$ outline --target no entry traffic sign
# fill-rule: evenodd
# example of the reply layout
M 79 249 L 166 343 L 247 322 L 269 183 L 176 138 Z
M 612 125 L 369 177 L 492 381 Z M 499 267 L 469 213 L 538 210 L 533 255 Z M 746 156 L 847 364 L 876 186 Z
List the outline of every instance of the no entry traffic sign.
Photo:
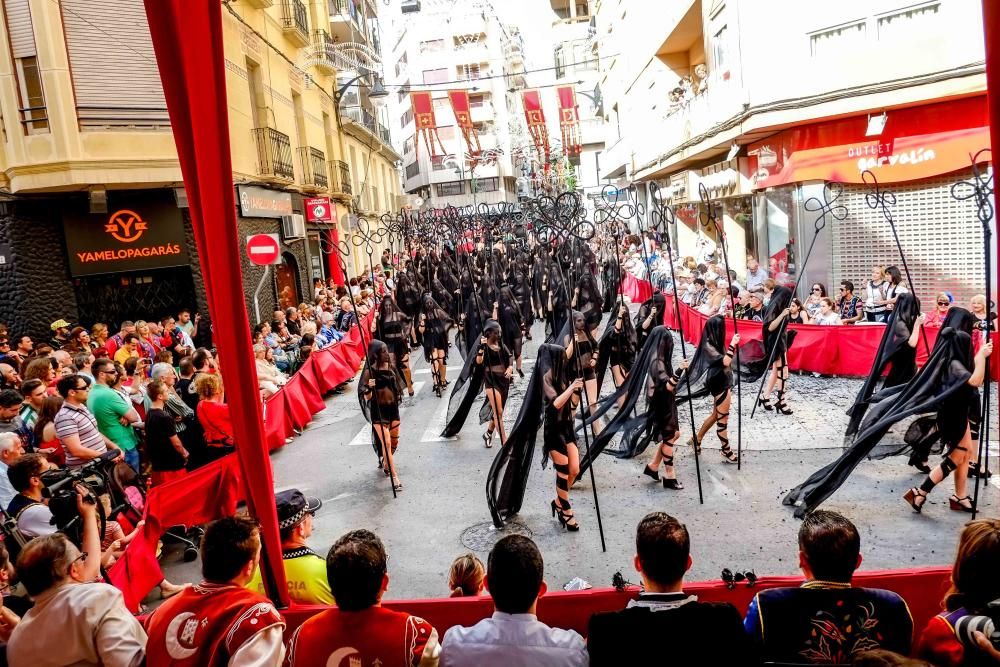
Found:
M 267 265 L 279 263 L 280 253 L 279 238 L 277 234 L 256 234 L 247 237 L 246 248 L 247 256 L 252 263 L 258 265 Z
M 307 220 L 310 222 L 331 222 L 333 219 L 332 211 L 333 207 L 328 197 L 318 197 L 314 198 L 306 199 L 304 203 L 307 214 Z

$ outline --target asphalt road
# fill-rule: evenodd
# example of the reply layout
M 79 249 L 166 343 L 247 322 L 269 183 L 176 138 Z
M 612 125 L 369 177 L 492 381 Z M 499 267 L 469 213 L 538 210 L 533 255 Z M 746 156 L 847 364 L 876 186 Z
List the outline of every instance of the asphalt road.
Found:
M 693 451 L 686 447 L 678 448 L 677 471 L 687 489 L 669 492 L 640 474 L 652 450 L 634 461 L 600 457 L 594 468 L 607 549 L 602 552 L 591 482 L 588 474 L 572 489 L 571 498 L 581 529 L 579 533 L 566 533 L 550 514 L 549 503 L 554 496 L 554 470 L 533 467 L 517 530 L 532 535 L 544 555 L 547 583 L 553 589 L 578 576 L 595 586 L 609 585 L 616 570 L 636 581 L 632 565 L 635 525 L 648 511 L 663 510 L 683 520 L 691 532 L 693 564 L 689 581 L 718 579 L 723 568 L 755 571 L 759 575 L 797 574 L 796 518 L 779 502 L 786 491 L 839 455 L 846 418 L 844 411 L 860 387 L 860 380 L 792 375 L 788 400 L 795 413 L 789 417 L 761 411 L 750 420 L 750 398 L 744 397 L 742 428 L 743 469 L 722 461 L 713 430 L 706 439 L 700 463 L 704 502 L 700 503 Z M 353 382 L 345 394 L 333 397 L 302 435 L 272 456 L 277 489 L 296 487 L 323 500 L 310 544 L 322 555 L 343 532 L 366 527 L 381 536 L 390 555 L 389 599 L 447 596 L 447 571 L 454 557 L 473 549 L 484 561 L 492 543 L 502 535 L 492 528 L 485 498 L 485 478 L 497 449 L 485 449 L 474 412 L 460 436 L 452 440 L 440 438 L 448 399 L 434 396 L 430 371 L 419 352 L 413 353 L 416 395 L 401 404 L 402 431 L 397 463 L 404 488 L 394 500 L 388 480 L 377 467 L 369 426 L 361 415 Z M 969 515 L 949 511 L 947 499 L 953 490 L 950 481 L 937 488 L 919 516 L 901 498 L 906 489 L 924 479 L 901 457 L 862 463 L 848 482 L 823 506 L 851 517 L 861 531 L 865 570 L 951 563 L 958 533 Z M 536 322 L 533 340 L 525 345 L 525 379 L 516 378 L 506 416 L 508 426 L 514 420 L 538 344 L 544 336 Z M 162 565 L 171 582 L 197 580 L 197 563 L 185 564 L 169 550 Z M 996 517 L 999 492 L 995 476 L 980 502 L 984 513 Z M 456 378 L 462 360 L 454 349 L 449 356 L 449 378 Z M 710 398 L 695 405 L 698 424 L 710 412 Z M 681 411 L 682 443 L 691 435 L 687 411 Z M 900 441 L 904 428 L 898 426 L 885 442 Z M 736 447 L 735 401 L 729 436 Z

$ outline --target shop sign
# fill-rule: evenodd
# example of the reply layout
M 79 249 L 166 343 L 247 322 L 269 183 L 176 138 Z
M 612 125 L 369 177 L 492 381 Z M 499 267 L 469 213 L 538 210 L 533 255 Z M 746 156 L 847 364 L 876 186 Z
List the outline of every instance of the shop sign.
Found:
M 293 211 L 291 194 L 258 186 L 237 185 L 237 191 L 241 214 L 244 217 L 280 218 L 286 215 L 291 215 Z
M 866 137 L 867 115 L 802 126 L 783 131 L 762 142 L 751 144 L 748 149 L 755 188 L 760 189 L 784 184 L 808 181 L 838 181 L 848 183 L 863 183 L 862 173 L 870 169 L 882 183 L 909 182 L 952 172 L 968 167 L 970 156 L 990 145 L 989 125 L 984 96 L 961 100 L 888 111 L 886 128 L 880 136 Z
M 128 207 L 112 208 L 108 214 L 94 215 L 64 215 L 64 229 L 71 276 L 82 276 L 189 265 L 189 260 L 184 235 L 183 223 L 180 210 L 168 203 L 146 202 L 136 199 L 127 201 Z
M 308 222 L 331 222 L 334 218 L 333 211 L 333 207 L 328 197 L 318 197 L 306 199 L 304 203 Z

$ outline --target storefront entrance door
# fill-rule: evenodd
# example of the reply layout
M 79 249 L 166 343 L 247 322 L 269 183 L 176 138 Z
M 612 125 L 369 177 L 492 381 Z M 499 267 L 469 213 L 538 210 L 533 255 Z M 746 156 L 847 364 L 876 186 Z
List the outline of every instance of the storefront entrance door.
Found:
M 198 307 L 192 275 L 190 267 L 179 267 L 132 273 L 117 273 L 77 278 L 74 283 L 81 325 L 89 326 L 96 322 L 107 323 L 112 333 L 116 331 L 123 320 L 136 320 L 141 319 L 157 321 L 167 315 L 176 316 L 180 309 L 188 309 L 194 312 Z
M 296 260 L 291 254 L 283 253 L 283 263 L 275 266 L 275 272 L 277 288 L 277 297 L 280 308 L 285 309 L 296 306 L 302 301 L 298 284 L 298 269 Z

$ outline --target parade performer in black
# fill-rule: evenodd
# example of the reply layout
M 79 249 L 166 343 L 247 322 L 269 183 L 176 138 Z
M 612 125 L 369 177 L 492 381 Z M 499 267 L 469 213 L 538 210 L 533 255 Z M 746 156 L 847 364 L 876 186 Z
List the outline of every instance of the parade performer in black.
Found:
M 428 294 L 423 297 L 422 308 L 419 323 L 419 330 L 423 338 L 425 358 L 431 365 L 434 382 L 434 391 L 440 397 L 448 383 L 446 377 L 446 365 L 448 345 L 448 331 L 454 324 L 452 319 L 433 297 Z
M 789 371 L 786 353 L 796 332 L 788 332 L 784 321 L 790 314 L 791 290 L 784 286 L 776 286 L 764 313 L 763 324 L 763 347 L 754 341 L 746 346 L 747 351 L 742 360 L 747 371 L 743 374 L 749 379 L 758 379 L 765 372 L 770 372 L 765 387 L 758 400 L 760 405 L 769 411 L 773 410 L 782 415 L 790 415 L 794 412 L 789 409 L 785 400 Z M 769 399 L 776 390 L 776 397 L 774 403 Z M 769 369 L 765 368 L 768 359 L 772 360 Z
M 732 395 L 733 375 L 731 367 L 740 338 L 736 333 L 725 347 L 725 318 L 719 314 L 707 319 L 698 347 L 691 360 L 688 371 L 689 383 L 681 387 L 678 397 L 680 401 L 711 395 L 713 399 L 713 409 L 698 430 L 697 437 L 688 440 L 688 446 L 700 446 L 711 427 L 715 424 L 717 436 L 721 444 L 721 456 L 729 463 L 737 463 L 737 455 L 729 444 L 728 427 Z
M 595 277 L 590 272 L 584 272 L 580 277 L 577 283 L 571 305 L 576 310 L 583 314 L 587 327 L 592 334 L 600 324 L 603 313 L 603 303 L 604 299 L 598 287 Z
M 638 350 L 636 332 L 629 315 L 628 310 L 624 303 L 620 303 L 617 310 L 616 317 L 608 322 L 598 344 L 598 362 L 596 368 L 597 389 L 602 388 L 606 372 L 610 367 L 613 383 L 616 389 L 624 383 L 632 367 Z
M 971 334 L 973 316 L 965 309 L 953 307 L 946 318 L 928 361 L 908 383 L 884 389 L 873 396 L 854 443 L 837 460 L 821 469 L 785 497 L 784 504 L 796 506 L 795 516 L 800 518 L 817 507 L 841 486 L 853 470 L 881 440 L 892 425 L 915 415 L 934 415 L 916 420 L 906 434 L 907 445 L 895 454 L 923 448 L 922 457 L 938 442 L 944 454 L 942 462 L 932 470 L 920 487 L 911 488 L 903 497 L 915 511 L 920 512 L 930 491 L 951 473 L 955 472 L 955 493 L 948 502 L 953 511 L 972 512 L 972 501 L 967 492 L 968 462 L 971 454 L 973 432 L 981 415 L 977 388 L 983 383 L 987 361 L 993 346 L 986 342 L 974 356 Z
M 448 419 L 441 437 L 453 437 L 459 433 L 481 391 L 485 389 L 486 399 L 480 412 L 480 423 L 489 422 L 489 426 L 483 437 L 486 448 L 492 447 L 494 434 L 499 429 L 502 443 L 506 435 L 503 429 L 503 413 L 507 400 L 513 372 L 513 355 L 503 342 L 499 323 L 494 320 L 489 320 L 479 339 L 479 346 L 474 354 L 469 355 L 457 380 L 449 400 Z
M 583 379 L 587 397 L 587 406 L 593 406 L 597 404 L 599 397 L 599 388 L 596 371 L 599 359 L 599 345 L 592 335 L 584 315 L 580 311 L 572 310 L 572 320 L 567 322 L 557 340 L 558 344 L 566 348 L 570 359 L 568 371 L 570 377 Z M 593 429 L 596 435 L 600 430 L 600 426 L 595 422 Z M 572 325 L 573 331 L 569 331 Z
M 399 406 L 401 391 L 388 346 L 380 340 L 372 340 L 369 345 L 366 365 L 359 382 L 359 400 L 365 417 L 372 425 L 376 440 L 374 444 L 379 455 L 381 467 L 386 476 L 390 476 L 394 490 L 398 491 L 402 489 L 394 457 L 398 448 L 400 423 Z
M 376 338 L 384 342 L 388 348 L 393 362 L 393 366 L 404 380 L 409 396 L 414 395 L 408 342 L 412 325 L 411 319 L 400 309 L 392 295 L 386 294 L 383 298 L 373 320 L 372 327 Z
M 526 327 L 522 315 L 522 311 L 517 299 L 510 286 L 505 284 L 501 286 L 498 302 L 494 303 L 494 320 L 499 323 L 502 333 L 503 344 L 513 356 L 518 374 L 524 378 L 523 368 L 522 349 Z
M 657 290 L 653 293 L 651 297 L 642 303 L 635 318 L 635 329 L 637 336 L 637 341 L 638 349 L 642 349 L 649 334 L 654 328 L 663 324 L 665 312 L 665 298 L 663 294 Z
M 875 392 L 878 383 L 888 366 L 889 371 L 882 385 L 882 390 L 909 382 L 916 373 L 916 350 L 925 316 L 920 312 L 920 302 L 912 293 L 906 292 L 900 294 L 894 308 L 891 312 L 876 354 L 873 366 L 853 405 L 846 411 L 850 418 L 845 434 L 845 439 L 848 443 L 854 439 L 868 406 L 868 401 Z

